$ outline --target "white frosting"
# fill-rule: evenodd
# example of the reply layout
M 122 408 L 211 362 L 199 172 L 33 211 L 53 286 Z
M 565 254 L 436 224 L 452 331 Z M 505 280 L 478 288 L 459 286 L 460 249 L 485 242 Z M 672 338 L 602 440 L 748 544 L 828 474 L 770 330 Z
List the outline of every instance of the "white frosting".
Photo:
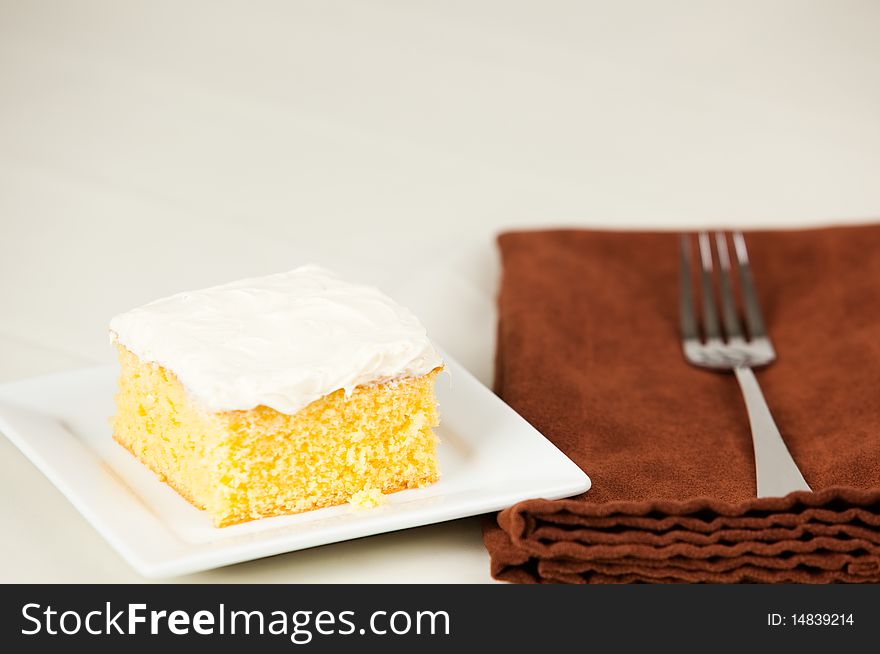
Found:
M 186 388 L 211 411 L 244 410 L 263 405 L 291 415 L 313 401 L 341 388 L 348 393 L 358 386 L 424 375 L 443 364 L 417 317 L 374 287 L 348 283 L 318 266 L 304 266 L 289 272 L 242 280 L 194 292 L 185 292 L 161 299 L 114 317 L 110 324 L 111 337 L 146 362 L 155 362 L 172 371 Z

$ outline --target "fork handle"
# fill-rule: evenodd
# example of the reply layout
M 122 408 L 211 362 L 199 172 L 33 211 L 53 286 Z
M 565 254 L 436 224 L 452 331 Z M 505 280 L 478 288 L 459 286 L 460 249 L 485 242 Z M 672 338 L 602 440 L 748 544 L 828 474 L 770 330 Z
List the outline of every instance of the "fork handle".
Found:
M 750 422 L 754 449 L 757 481 L 757 497 L 780 497 L 794 491 L 811 491 L 788 450 L 777 427 L 752 369 L 748 367 L 734 367 L 734 372 L 741 388 Z

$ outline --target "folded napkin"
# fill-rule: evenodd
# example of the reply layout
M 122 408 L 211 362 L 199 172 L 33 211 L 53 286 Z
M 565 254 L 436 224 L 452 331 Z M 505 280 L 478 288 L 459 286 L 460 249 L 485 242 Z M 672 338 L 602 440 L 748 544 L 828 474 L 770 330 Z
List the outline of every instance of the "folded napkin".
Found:
M 880 225 L 795 231 L 757 232 L 745 235 L 764 316 L 779 359 L 756 374 L 789 450 L 815 493 L 794 493 L 784 498 L 755 499 L 755 472 L 749 422 L 735 377 L 694 368 L 685 362 L 680 347 L 678 323 L 678 236 L 671 233 L 630 233 L 569 230 L 507 233 L 499 236 L 503 273 L 500 295 L 496 385 L 497 393 L 592 477 L 592 490 L 569 500 L 534 499 L 519 503 L 487 521 L 484 534 L 495 578 L 520 582 L 880 582 Z

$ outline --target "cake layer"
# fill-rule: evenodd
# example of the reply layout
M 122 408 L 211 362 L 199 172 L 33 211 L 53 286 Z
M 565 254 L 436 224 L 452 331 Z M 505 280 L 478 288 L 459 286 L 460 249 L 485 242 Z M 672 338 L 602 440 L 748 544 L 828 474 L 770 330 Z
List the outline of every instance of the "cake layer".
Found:
M 289 272 L 244 280 L 161 299 L 113 318 L 110 325 L 112 338 L 144 362 L 156 363 L 172 373 L 203 406 L 214 412 L 270 407 L 281 413 L 293 414 L 313 402 L 340 389 L 349 393 L 359 386 L 424 376 L 443 364 L 416 317 L 375 288 L 342 281 L 331 273 L 316 266 L 305 266 Z
M 314 401 L 291 416 L 264 405 L 248 410 L 212 412 L 187 390 L 174 373 L 159 364 L 144 361 L 120 345 L 121 373 L 116 415 L 113 421 L 114 438 L 193 504 L 208 511 L 217 527 L 262 517 L 299 512 L 348 502 L 353 496 L 378 491 L 385 493 L 427 485 L 437 480 L 436 438 L 431 429 L 438 424 L 434 386 L 437 369 L 416 377 L 357 387 L 349 393 L 339 390 Z

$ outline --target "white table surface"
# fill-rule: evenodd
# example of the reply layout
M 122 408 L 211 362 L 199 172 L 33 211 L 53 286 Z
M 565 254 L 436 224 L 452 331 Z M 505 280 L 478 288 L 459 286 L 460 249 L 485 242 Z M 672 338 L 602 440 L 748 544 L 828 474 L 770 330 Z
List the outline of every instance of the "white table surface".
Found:
M 111 361 L 105 326 L 114 313 L 168 293 L 316 261 L 381 286 L 420 314 L 435 339 L 488 384 L 491 377 L 497 264 L 492 237 L 503 228 L 546 225 L 668 228 L 699 225 L 790 226 L 871 220 L 880 208 L 880 2 L 865 1 L 789 2 L 353 2 L 46 2 L 0 0 L 0 382 Z M 283 555 L 188 577 L 179 581 L 288 582 L 489 582 L 488 563 L 475 518 Z M 0 582 L 117 582 L 141 580 L 6 439 L 0 438 Z

